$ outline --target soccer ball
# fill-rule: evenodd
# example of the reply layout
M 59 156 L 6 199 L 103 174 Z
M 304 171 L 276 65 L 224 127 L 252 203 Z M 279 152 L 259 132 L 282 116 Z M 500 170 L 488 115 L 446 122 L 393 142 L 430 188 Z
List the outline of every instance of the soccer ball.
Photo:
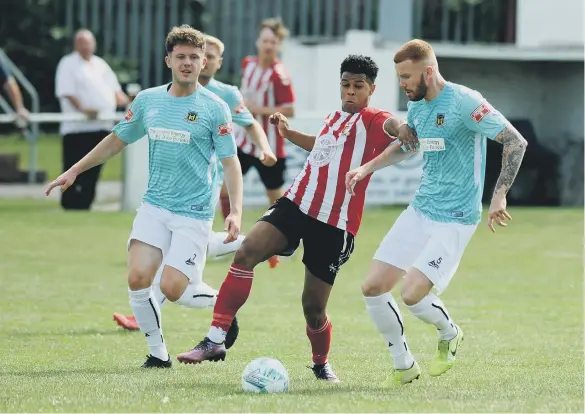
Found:
M 288 391 L 289 383 L 289 378 L 287 370 L 281 362 L 275 359 L 264 357 L 253 360 L 247 365 L 242 374 L 241 380 L 243 391 L 255 393 L 279 393 Z

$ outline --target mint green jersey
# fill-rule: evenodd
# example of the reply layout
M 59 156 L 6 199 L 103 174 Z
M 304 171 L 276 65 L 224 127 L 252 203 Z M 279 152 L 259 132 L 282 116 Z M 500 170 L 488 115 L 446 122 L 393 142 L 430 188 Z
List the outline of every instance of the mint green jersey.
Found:
M 199 85 L 193 94 L 183 97 L 175 97 L 168 94 L 170 84 L 141 91 L 131 105 L 125 118 L 113 128 L 113 132 L 123 141 L 130 144 L 147 135 L 149 142 L 149 174 L 148 187 L 143 200 L 148 203 L 168 210 L 176 214 L 203 220 L 212 220 L 215 213 L 217 182 L 220 178 L 217 169 L 217 160 L 238 155 L 232 131 L 230 110 L 225 102 L 212 92 Z
M 482 206 L 481 202 L 484 185 L 486 157 L 486 139 L 494 139 L 508 125 L 508 121 L 486 101 L 480 93 L 463 86 L 448 82 L 436 98 L 429 102 L 424 100 L 408 103 L 407 121 L 409 126 L 416 131 L 420 144 L 419 151 L 423 151 L 423 170 L 420 185 L 411 204 L 416 209 L 431 220 L 442 222 L 457 222 L 463 224 L 477 224 L 481 219 Z
M 242 95 L 237 87 L 223 83 L 212 78 L 205 87 L 214 93 L 228 105 L 231 113 L 233 123 L 245 128 L 253 124 L 254 118 L 252 114 L 245 105 Z M 223 167 L 219 161 L 217 165 L 218 183 L 220 187 L 223 180 Z

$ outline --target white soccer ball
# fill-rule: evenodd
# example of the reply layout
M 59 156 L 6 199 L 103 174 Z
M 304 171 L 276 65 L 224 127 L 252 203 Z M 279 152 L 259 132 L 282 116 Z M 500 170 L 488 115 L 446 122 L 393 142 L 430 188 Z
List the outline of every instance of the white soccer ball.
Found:
M 289 383 L 289 376 L 287 370 L 281 362 L 272 358 L 263 357 L 254 360 L 247 365 L 242 374 L 241 380 L 243 391 L 255 393 L 280 393 L 288 391 Z

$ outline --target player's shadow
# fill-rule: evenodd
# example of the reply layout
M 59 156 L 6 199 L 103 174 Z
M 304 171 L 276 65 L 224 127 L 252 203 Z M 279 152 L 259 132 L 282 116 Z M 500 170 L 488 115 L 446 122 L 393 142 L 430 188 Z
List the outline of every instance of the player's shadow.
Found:
M 107 336 L 132 335 L 134 332 L 114 328 L 106 330 L 102 330 L 91 328 L 86 328 L 84 329 L 70 329 L 59 331 L 29 331 L 23 330 L 11 331 L 7 331 L 6 334 L 9 337 L 40 337 L 63 336 L 70 336 L 74 337 L 79 336 Z

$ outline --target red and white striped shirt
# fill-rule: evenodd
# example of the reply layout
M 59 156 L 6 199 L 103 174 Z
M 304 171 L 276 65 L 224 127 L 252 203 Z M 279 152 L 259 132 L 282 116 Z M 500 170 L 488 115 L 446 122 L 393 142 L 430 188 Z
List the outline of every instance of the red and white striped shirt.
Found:
M 345 187 L 346 173 L 368 162 L 380 154 L 395 139 L 384 132 L 383 125 L 391 113 L 373 108 L 366 108 L 358 113 L 353 114 L 341 111 L 332 112 L 326 119 L 318 135 L 314 146 L 303 168 L 284 195 L 300 207 L 302 212 L 320 221 L 356 235 L 360 225 L 364 207 L 366 190 L 371 174 L 354 187 L 355 196 L 350 196 Z
M 259 65 L 257 56 L 248 56 L 242 60 L 242 76 L 240 90 L 245 99 L 253 102 L 262 107 L 293 106 L 295 99 L 290 77 L 282 63 L 278 60 L 267 68 L 263 68 Z M 284 139 L 280 136 L 277 126 L 269 124 L 269 116 L 257 116 L 256 118 L 266 133 L 271 148 L 278 158 L 285 158 Z M 247 136 L 244 128 L 235 128 L 235 141 L 241 151 L 247 154 L 258 156 L 257 148 Z

